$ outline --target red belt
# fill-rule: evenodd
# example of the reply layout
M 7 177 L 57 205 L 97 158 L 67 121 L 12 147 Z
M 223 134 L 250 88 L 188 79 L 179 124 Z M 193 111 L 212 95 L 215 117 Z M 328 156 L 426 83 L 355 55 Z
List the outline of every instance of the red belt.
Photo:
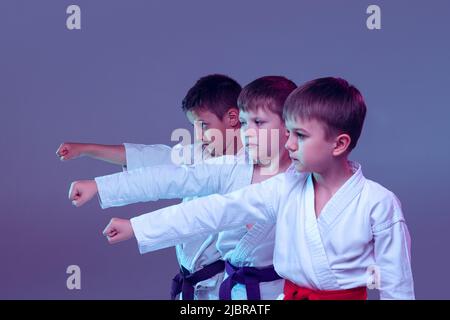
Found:
M 288 280 L 286 279 L 284 289 L 284 300 L 367 300 L 367 291 L 366 287 L 360 287 L 351 289 L 341 290 L 315 290 L 302 287 L 296 285 Z

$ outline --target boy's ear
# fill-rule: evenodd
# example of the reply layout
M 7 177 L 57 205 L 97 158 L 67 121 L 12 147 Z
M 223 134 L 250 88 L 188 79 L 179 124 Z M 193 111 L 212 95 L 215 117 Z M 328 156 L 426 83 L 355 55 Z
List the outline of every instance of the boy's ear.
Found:
M 333 150 L 333 155 L 335 156 L 339 156 L 343 154 L 349 150 L 349 147 L 351 143 L 351 137 L 347 134 L 341 134 L 337 136 L 335 140 L 335 146 Z
M 234 128 L 235 127 L 239 126 L 240 122 L 239 121 L 239 111 L 237 108 L 233 107 L 230 107 L 226 113 L 226 119 L 228 123 L 229 126 Z

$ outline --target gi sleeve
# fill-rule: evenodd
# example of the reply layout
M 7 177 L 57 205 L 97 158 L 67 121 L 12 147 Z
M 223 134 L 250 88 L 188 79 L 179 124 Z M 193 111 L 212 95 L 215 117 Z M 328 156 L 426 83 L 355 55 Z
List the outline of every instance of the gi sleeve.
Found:
M 121 206 L 138 202 L 155 201 L 161 199 L 172 199 L 208 195 L 220 192 L 221 186 L 221 181 L 230 177 L 236 165 L 230 164 L 201 163 L 191 166 L 161 165 L 141 168 L 134 170 L 95 178 L 97 185 L 100 205 L 103 209 L 116 206 Z
M 277 218 L 269 198 L 280 196 L 277 192 L 281 180 L 276 176 L 261 183 L 252 185 L 225 195 L 216 194 L 165 208 L 133 218 L 131 222 L 140 252 L 145 253 L 191 241 L 198 237 L 240 227 L 245 224 L 257 222 L 275 222 Z
M 407 226 L 402 212 L 400 203 L 393 193 L 391 196 L 378 202 L 372 209 L 371 216 L 372 228 L 374 244 L 374 251 L 376 264 L 379 269 L 380 283 L 380 299 L 414 299 L 414 289 L 411 265 L 411 254 L 410 250 L 411 242 Z
M 126 166 L 124 166 L 124 170 L 133 170 L 149 166 L 157 165 L 170 164 L 172 163 L 171 158 L 172 148 L 166 145 L 159 144 L 151 145 L 138 144 L 124 143 L 125 150 L 126 156 Z

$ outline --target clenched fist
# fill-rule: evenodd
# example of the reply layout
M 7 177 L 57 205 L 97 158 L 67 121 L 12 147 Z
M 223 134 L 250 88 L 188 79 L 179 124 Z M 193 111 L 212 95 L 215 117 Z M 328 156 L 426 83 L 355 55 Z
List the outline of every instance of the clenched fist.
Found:
M 80 181 L 76 181 L 71 184 L 69 192 L 69 198 L 74 206 L 79 207 L 83 205 L 87 202 L 91 200 L 98 192 L 97 186 L 95 180 L 82 180 Z
M 126 219 L 112 218 L 107 226 L 103 232 L 103 235 L 107 237 L 109 243 L 112 244 L 131 239 L 134 235 L 130 220 Z
M 62 143 L 59 147 L 56 152 L 56 154 L 60 159 L 62 161 L 74 159 L 84 155 L 85 149 L 87 148 L 87 144 L 81 143 Z

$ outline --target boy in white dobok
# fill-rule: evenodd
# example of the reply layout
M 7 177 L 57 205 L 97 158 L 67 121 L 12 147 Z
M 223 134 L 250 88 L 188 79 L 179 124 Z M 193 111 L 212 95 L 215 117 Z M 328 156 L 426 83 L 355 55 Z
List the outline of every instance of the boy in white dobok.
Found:
M 87 188 L 81 190 L 83 203 L 92 198 L 98 190 L 102 208 L 124 205 L 136 202 L 190 196 L 194 195 L 203 196 L 215 193 L 224 194 L 267 179 L 287 169 L 291 163 L 287 150 L 283 147 L 287 140 L 286 130 L 282 118 L 283 105 L 287 97 L 297 86 L 291 81 L 281 76 L 267 76 L 258 79 L 245 86 L 238 98 L 241 126 L 241 136 L 246 148 L 233 157 L 214 158 L 193 166 L 157 166 L 96 178 L 94 191 Z M 217 247 L 225 261 L 225 278 L 220 287 L 219 298 L 224 299 L 248 299 L 252 300 L 267 299 L 275 299 L 283 292 L 284 280 L 278 276 L 273 267 L 273 252 L 275 240 L 275 225 L 271 223 L 256 223 L 247 225 L 243 224 L 234 229 L 221 232 L 218 237 Z M 147 252 L 144 246 L 140 253 Z M 236 211 L 236 216 L 241 213 Z
M 410 238 L 399 201 L 393 193 L 377 183 L 365 178 L 360 164 L 348 160 L 348 156 L 356 144 L 362 130 L 366 112 L 365 102 L 359 91 L 343 79 L 329 77 L 313 80 L 295 90 L 286 101 L 283 114 L 289 136 L 286 146 L 293 161 L 292 167 L 285 172 L 265 181 L 225 195 L 212 195 L 186 203 L 158 210 L 129 220 L 113 219 L 103 232 L 112 244 L 135 236 L 141 249 L 149 251 L 171 246 L 197 236 L 234 228 L 239 225 L 255 221 L 276 222 L 276 237 L 273 262 L 276 272 L 286 280 L 284 291 L 284 299 L 367 299 L 367 284 L 373 281 L 367 270 L 376 270 L 377 286 L 381 299 L 414 299 L 414 291 L 410 252 Z

